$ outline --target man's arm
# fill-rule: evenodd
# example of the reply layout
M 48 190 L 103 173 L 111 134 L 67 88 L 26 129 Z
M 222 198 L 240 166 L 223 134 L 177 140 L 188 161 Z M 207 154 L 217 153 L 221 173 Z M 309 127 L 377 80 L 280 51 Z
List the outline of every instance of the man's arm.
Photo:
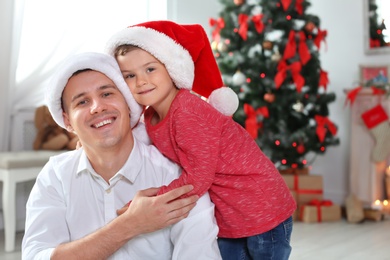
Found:
M 50 259 L 106 259 L 116 251 L 128 241 L 138 235 L 155 231 L 166 227 L 179 221 L 188 216 L 189 212 L 196 204 L 198 197 L 192 196 L 184 199 L 174 200 L 193 189 L 192 185 L 187 185 L 160 196 L 155 196 L 159 188 L 152 188 L 138 192 L 131 204 L 124 214 L 121 215 L 105 226 L 93 233 L 81 239 L 67 243 L 62 244 L 55 248 Z

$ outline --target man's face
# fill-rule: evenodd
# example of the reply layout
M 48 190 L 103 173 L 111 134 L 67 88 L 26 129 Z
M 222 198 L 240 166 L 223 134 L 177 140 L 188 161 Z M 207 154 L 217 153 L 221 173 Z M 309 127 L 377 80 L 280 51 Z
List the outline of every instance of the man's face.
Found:
M 65 112 L 63 114 L 65 124 L 70 131 L 74 131 L 78 136 L 84 148 L 89 150 L 89 147 L 97 148 L 114 148 L 124 143 L 124 138 L 132 138 L 130 126 L 129 108 L 123 96 L 109 77 L 97 71 L 84 71 L 70 78 L 63 92 L 62 99 Z

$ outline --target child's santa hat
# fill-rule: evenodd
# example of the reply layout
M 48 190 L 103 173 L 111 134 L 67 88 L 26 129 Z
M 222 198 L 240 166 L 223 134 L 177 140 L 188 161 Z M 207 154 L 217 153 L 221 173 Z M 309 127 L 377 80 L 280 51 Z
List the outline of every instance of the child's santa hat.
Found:
M 62 113 L 63 113 L 62 104 L 62 93 L 69 79 L 76 72 L 80 70 L 89 69 L 100 72 L 104 74 L 113 81 L 116 86 L 123 95 L 130 109 L 130 115 L 131 125 L 132 129 L 139 121 L 139 116 L 142 112 L 142 108 L 134 99 L 121 73 L 118 65 L 115 59 L 109 55 L 101 53 L 88 52 L 86 53 L 78 54 L 70 57 L 62 62 L 58 67 L 57 71 L 52 76 L 48 84 L 46 94 L 46 103 L 53 118 L 58 125 L 66 129 Z
M 234 91 L 227 87 L 223 87 L 223 81 L 211 48 L 207 35 L 202 27 L 198 24 L 188 25 L 180 25 L 170 21 L 150 21 L 125 28 L 112 36 L 107 44 L 107 52 L 111 55 L 115 55 L 115 51 L 118 46 L 127 44 L 136 46 L 150 53 L 163 63 L 177 88 L 191 90 L 196 93 L 209 99 L 209 103 L 223 114 L 227 115 L 231 115 L 237 110 L 238 104 L 238 98 Z

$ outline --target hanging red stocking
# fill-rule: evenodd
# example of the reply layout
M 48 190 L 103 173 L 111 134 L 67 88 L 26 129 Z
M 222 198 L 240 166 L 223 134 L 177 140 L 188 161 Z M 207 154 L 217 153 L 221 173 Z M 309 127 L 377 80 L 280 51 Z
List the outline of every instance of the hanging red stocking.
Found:
M 376 142 L 371 154 L 372 160 L 377 163 L 384 162 L 388 157 L 390 153 L 390 125 L 388 119 L 387 113 L 386 112 L 381 105 L 378 105 L 368 110 L 361 115 L 364 122 L 368 129 L 375 139 Z

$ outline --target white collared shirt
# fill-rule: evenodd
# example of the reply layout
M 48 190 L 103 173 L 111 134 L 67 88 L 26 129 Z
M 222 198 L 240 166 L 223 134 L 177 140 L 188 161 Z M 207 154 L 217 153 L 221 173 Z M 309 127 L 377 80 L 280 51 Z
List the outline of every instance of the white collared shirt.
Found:
M 116 211 L 133 198 L 137 191 L 144 189 L 168 184 L 180 175 L 180 168 L 167 159 L 153 146 L 148 146 L 135 139 L 134 147 L 127 161 L 123 167 L 108 183 L 94 171 L 85 154 L 83 149 L 76 150 L 52 157 L 42 170 L 39 175 L 28 199 L 25 233 L 22 244 L 22 259 L 49 259 L 55 247 L 60 244 L 79 239 L 95 231 L 108 223 L 117 216 Z M 210 200 L 208 192 L 197 201 L 196 206 L 187 218 L 174 225 L 159 231 L 138 236 L 129 241 L 108 259 L 156 259 L 160 260 L 169 259 L 221 259 L 217 244 L 216 238 L 218 231 L 214 215 L 214 205 Z

